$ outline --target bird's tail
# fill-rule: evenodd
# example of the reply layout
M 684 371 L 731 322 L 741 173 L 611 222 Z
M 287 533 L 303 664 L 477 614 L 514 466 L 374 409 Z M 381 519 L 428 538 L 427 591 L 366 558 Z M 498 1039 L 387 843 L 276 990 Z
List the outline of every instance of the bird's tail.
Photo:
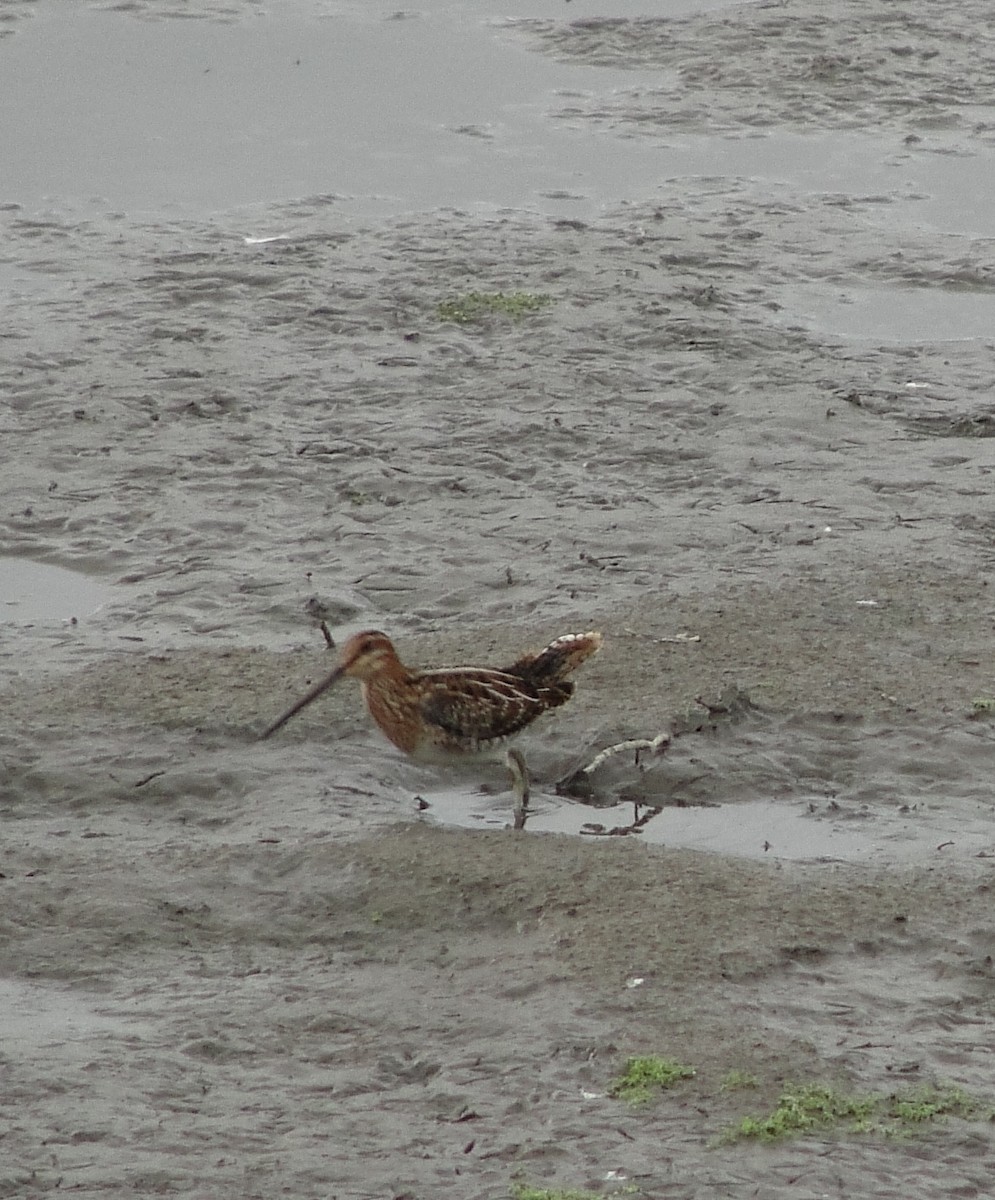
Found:
M 506 673 L 518 676 L 538 687 L 547 687 L 561 683 L 588 658 L 600 649 L 603 639 L 601 632 L 589 631 L 584 633 L 564 635 L 556 639 L 540 652 L 523 655 L 511 666 L 505 669 Z

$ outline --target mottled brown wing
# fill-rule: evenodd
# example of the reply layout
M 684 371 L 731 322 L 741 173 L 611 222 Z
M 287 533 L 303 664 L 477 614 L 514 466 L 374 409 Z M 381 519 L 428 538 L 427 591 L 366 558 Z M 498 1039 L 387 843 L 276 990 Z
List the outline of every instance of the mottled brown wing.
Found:
M 570 683 L 542 689 L 519 677 L 496 671 L 467 670 L 442 672 L 436 681 L 426 675 L 422 677 L 423 695 L 420 708 L 425 723 L 442 735 L 440 740 L 465 749 L 474 749 L 511 736 L 527 726 L 548 709 L 564 703 L 574 691 Z

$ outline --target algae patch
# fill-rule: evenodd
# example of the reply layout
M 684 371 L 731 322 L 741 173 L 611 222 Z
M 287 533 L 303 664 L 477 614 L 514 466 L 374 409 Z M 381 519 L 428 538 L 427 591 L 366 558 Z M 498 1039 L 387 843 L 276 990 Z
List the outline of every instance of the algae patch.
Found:
M 437 314 L 440 320 L 460 324 L 471 324 L 493 316 L 503 316 L 515 321 L 520 321 L 527 315 L 537 312 L 553 302 L 552 297 L 546 294 L 521 291 L 507 293 L 500 292 L 472 292 L 440 302 L 437 306 Z
M 854 1095 L 824 1085 L 812 1084 L 783 1090 L 773 1110 L 761 1117 L 747 1116 L 725 1134 L 720 1141 L 728 1142 L 751 1138 L 768 1142 L 812 1132 L 837 1130 L 852 1133 L 872 1133 L 900 1136 L 914 1128 L 947 1116 L 962 1118 L 983 1115 L 980 1104 L 960 1088 L 925 1086 L 885 1095 L 874 1094 Z
M 657 1091 L 669 1088 L 681 1080 L 695 1077 L 695 1069 L 672 1060 L 650 1055 L 629 1057 L 622 1073 L 609 1087 L 609 1094 L 635 1105 L 647 1103 Z

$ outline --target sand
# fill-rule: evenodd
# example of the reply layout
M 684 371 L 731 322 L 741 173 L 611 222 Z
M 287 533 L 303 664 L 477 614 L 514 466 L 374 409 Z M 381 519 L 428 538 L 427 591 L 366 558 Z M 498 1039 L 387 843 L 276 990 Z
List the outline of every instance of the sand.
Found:
M 976 334 L 995 286 L 990 210 L 929 222 L 911 185 L 861 193 L 842 160 L 835 188 L 736 175 L 681 176 L 586 219 L 471 207 L 356 220 L 319 196 L 195 218 L 4 210 L 4 270 L 15 281 L 3 326 L 0 554 L 81 571 L 111 587 L 106 605 L 72 623 L 21 619 L 4 629 L 0 742 L 1 1196 L 505 1198 L 514 1182 L 671 1198 L 989 1196 L 995 1169 L 993 1058 L 992 589 L 992 338 Z M 983 3 L 847 4 L 791 1 L 721 9 L 676 20 L 512 20 L 494 34 L 556 60 L 661 71 L 659 88 L 566 97 L 548 119 L 614 139 L 805 134 L 837 153 L 842 133 L 906 171 L 968 172 L 992 150 L 990 19 Z M 386 628 L 412 663 L 495 662 L 570 629 L 601 628 L 606 648 L 579 672 L 575 701 L 521 743 L 536 780 L 535 816 L 522 834 L 509 830 L 510 798 L 500 769 L 447 773 L 408 764 L 371 727 L 352 688 L 337 689 L 264 744 L 257 733 L 329 665 L 319 619 L 338 637 L 361 627 Z M 954 1084 L 980 1098 L 979 1112 L 894 1138 L 824 1132 L 770 1145 L 717 1141 L 732 1124 L 805 1081 L 882 1094 L 915 1084 Z M 695 1067 L 696 1076 L 639 1110 L 607 1094 L 627 1056 L 657 1052 Z M 441 321 L 438 303 L 473 291 L 542 293 L 550 302 L 521 320 Z M 674 733 L 664 755 L 618 756 L 593 774 L 587 804 L 554 787 L 614 742 Z M 603 836 L 648 810 L 660 808 L 637 833 Z M 833 331 L 855 306 L 865 337 Z M 176 14 L 144 3 L 120 19 Z M 729 1072 L 748 1072 L 756 1086 L 730 1090 Z M 30 5 L 10 6 L 11 37 Z M 237 3 L 210 12 L 247 20 Z

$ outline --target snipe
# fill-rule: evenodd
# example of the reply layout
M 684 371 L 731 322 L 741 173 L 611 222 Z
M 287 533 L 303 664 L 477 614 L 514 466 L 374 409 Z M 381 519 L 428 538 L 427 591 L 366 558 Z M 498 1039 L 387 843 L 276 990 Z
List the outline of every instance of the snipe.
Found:
M 537 653 L 527 653 L 503 669 L 476 667 L 443 668 L 423 671 L 409 669 L 400 660 L 390 639 L 380 631 L 361 631 L 344 643 L 334 669 L 266 729 L 262 737 L 267 738 L 346 675 L 359 679 L 368 712 L 389 740 L 406 754 L 423 761 L 445 761 L 470 756 L 491 754 L 548 710 L 561 706 L 573 695 L 574 684 L 566 678 L 601 646 L 603 636 L 596 631 L 561 636 Z M 528 801 L 528 775 L 520 752 L 510 749 L 506 757 L 516 790 L 516 828 L 523 824 Z

